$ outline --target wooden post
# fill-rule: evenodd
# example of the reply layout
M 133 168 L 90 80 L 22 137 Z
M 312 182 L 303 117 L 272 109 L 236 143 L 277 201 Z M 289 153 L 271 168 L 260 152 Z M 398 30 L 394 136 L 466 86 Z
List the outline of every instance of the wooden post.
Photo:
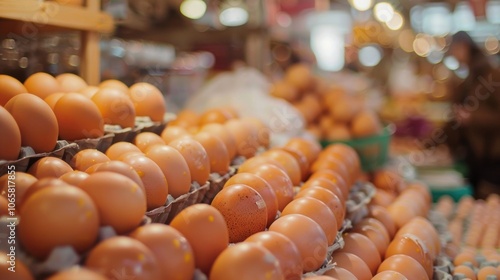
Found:
M 87 83 L 94 86 L 98 85 L 100 81 L 100 33 L 93 31 L 82 31 L 82 51 L 81 70 L 80 74 Z M 88 10 L 97 12 L 100 11 L 100 0 L 87 0 L 86 5 Z

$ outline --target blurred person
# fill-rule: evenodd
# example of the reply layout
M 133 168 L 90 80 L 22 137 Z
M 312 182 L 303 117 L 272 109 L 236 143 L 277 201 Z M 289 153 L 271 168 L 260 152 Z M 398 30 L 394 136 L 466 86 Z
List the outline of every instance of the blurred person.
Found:
M 455 159 L 464 161 L 468 170 L 468 179 L 473 188 L 476 198 L 483 198 L 490 193 L 500 193 L 500 71 L 494 67 L 489 59 L 466 32 L 460 31 L 452 36 L 449 52 L 468 72 L 467 77 L 462 80 L 456 80 L 451 83 L 450 87 L 451 115 L 444 129 L 448 145 Z

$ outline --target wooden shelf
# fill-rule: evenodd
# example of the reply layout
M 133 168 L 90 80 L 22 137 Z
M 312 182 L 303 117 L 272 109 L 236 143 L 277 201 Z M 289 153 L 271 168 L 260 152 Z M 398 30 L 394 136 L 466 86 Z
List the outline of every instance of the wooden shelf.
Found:
M 101 33 L 111 33 L 114 29 L 114 22 L 111 16 L 98 10 L 96 11 L 87 7 L 83 7 L 64 5 L 51 1 L 27 0 L 0 0 L 0 18 L 3 18 L 33 23 L 37 25 L 49 25 L 79 30 L 100 32 Z

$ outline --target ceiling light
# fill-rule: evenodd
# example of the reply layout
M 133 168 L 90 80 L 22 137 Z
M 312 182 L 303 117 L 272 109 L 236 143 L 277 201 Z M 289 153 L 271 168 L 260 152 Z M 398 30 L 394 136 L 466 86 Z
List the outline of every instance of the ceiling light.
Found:
M 205 2 L 201 0 L 186 0 L 181 3 L 180 10 L 183 15 L 188 18 L 193 19 L 198 19 L 202 17 L 205 13 L 207 9 L 207 6 Z
M 248 22 L 249 15 L 248 13 L 244 8 L 240 7 L 230 7 L 225 9 L 220 13 L 219 17 L 220 23 L 224 25 L 225 26 L 231 26 L 229 27 L 239 26 L 243 25 Z

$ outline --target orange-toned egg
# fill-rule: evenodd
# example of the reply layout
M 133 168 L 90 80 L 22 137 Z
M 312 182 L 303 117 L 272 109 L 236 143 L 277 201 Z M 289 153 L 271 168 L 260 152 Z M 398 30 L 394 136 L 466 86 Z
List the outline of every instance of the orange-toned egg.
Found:
M 140 152 L 144 152 L 150 147 L 156 145 L 164 145 L 166 144 L 164 140 L 158 135 L 154 133 L 150 132 L 142 132 L 135 136 L 133 143 L 142 151 Z
M 458 265 L 453 268 L 453 275 L 458 274 L 462 274 L 471 279 L 472 280 L 476 280 L 476 274 L 474 270 L 470 267 L 466 265 Z
M 141 152 L 141 151 L 138 147 L 131 143 L 127 142 L 117 142 L 113 144 L 106 150 L 105 155 L 111 160 L 117 160 L 123 155 L 130 152 Z
M 293 185 L 288 175 L 284 171 L 277 167 L 271 164 L 263 164 L 259 166 L 249 170 L 247 172 L 254 174 L 260 177 L 266 181 L 273 189 L 275 193 L 278 200 L 278 210 L 283 210 L 286 205 L 293 199 Z
M 386 208 L 396 200 L 396 194 L 392 192 L 386 191 L 382 189 L 377 188 L 374 196 L 370 202 L 370 205 L 374 205 L 381 206 L 385 208 Z
M 19 81 L 15 78 L 7 75 L 0 75 L 0 84 L 2 84 L 2 88 L 0 91 L 0 106 L 4 106 L 12 97 L 18 94 L 24 93 L 28 92 L 24 85 Z
M 64 73 L 57 75 L 55 78 L 59 85 L 61 92 L 78 92 L 87 87 L 88 86 L 86 82 L 80 77 L 74 74 L 70 73 Z
M 413 258 L 419 262 L 426 271 L 429 279 L 432 279 L 433 273 L 433 260 L 428 249 L 421 239 L 411 234 L 405 234 L 398 236 L 393 240 L 392 240 L 387 249 L 385 256 L 387 258 L 393 255 L 402 254 L 409 256 Z
M 92 198 L 79 188 L 71 186 L 63 187 L 46 188 L 36 193 L 25 201 L 20 216 L 21 221 L 18 227 L 18 231 L 19 239 L 26 250 L 33 256 L 40 260 L 45 259 L 55 247 L 68 245 L 74 248 L 78 253 L 82 253 L 91 247 L 97 239 L 100 216 L 97 208 Z
M 134 106 L 130 97 L 126 94 L 117 89 L 109 88 L 100 88 L 96 93 L 92 95 L 91 99 L 97 106 L 101 114 L 105 124 L 118 125 L 123 128 L 134 127 L 135 123 L 135 118 L 136 114 Z
M 171 221 L 170 225 L 176 229 L 184 235 L 193 249 L 196 267 L 206 274 L 209 273 L 213 263 L 219 255 L 229 244 L 229 235 L 227 225 L 221 213 L 214 207 L 207 204 L 195 204 L 184 209 Z
M 294 137 L 289 140 L 285 145 L 285 147 L 286 147 L 293 150 L 297 150 L 303 153 L 307 158 L 310 165 L 317 159 L 322 149 L 321 145 L 317 141 L 304 138 Z
M 284 279 L 277 258 L 264 247 L 254 243 L 239 243 L 224 250 L 215 261 L 209 277 L 210 280 L 231 280 L 236 279 L 247 280 L 262 279 L 277 280 Z
M 289 176 L 294 186 L 298 186 L 300 184 L 302 176 L 301 170 L 299 165 L 295 158 L 295 157 L 284 151 L 279 149 L 270 149 L 260 155 L 260 156 L 272 158 L 278 162 L 284 167 L 285 171 Z
M 53 111 L 55 105 L 60 98 L 66 94 L 67 93 L 63 93 L 59 92 L 57 93 L 55 93 L 51 94 L 45 98 L 44 99 L 44 100 L 49 106 Z
M 323 274 L 325 275 L 337 278 L 337 279 L 348 280 L 357 280 L 358 278 L 353 274 L 347 270 L 343 268 L 337 266 L 327 271 Z
M 96 138 L 104 136 L 104 122 L 98 107 L 89 99 L 78 93 L 68 93 L 61 97 L 55 105 L 53 110 L 58 122 L 59 128 L 59 138 L 70 141 L 89 138 Z
M 500 276 L 500 272 L 496 267 L 490 266 L 482 266 L 477 272 L 477 279 L 480 280 L 488 280 L 488 277 L 491 276 L 496 276 L 498 279 Z
M 321 201 L 327 205 L 334 215 L 336 220 L 338 231 L 343 225 L 345 214 L 345 208 L 340 200 L 337 195 L 330 191 L 324 188 L 317 186 L 312 187 L 300 190 L 295 196 L 295 199 L 303 197 L 311 197 L 317 199 Z
M 78 186 L 81 182 L 87 178 L 88 178 L 89 174 L 85 172 L 76 170 L 74 171 L 73 171 L 66 173 L 59 177 L 59 179 L 69 184 L 74 186 Z
M 186 128 L 179 126 L 172 125 L 168 125 L 162 132 L 160 136 L 164 141 L 167 144 L 175 140 L 184 136 L 189 136 L 190 134 Z
M 237 155 L 240 155 L 249 158 L 255 155 L 259 146 L 258 137 L 258 132 L 256 128 L 252 125 L 245 122 L 239 119 L 232 119 L 227 121 L 224 125 L 233 136 L 236 142 L 236 147 Z
M 9 208 L 8 206 L 9 202 L 6 197 L 0 196 L 0 217 L 6 216 L 9 215 Z
M 397 201 L 395 201 L 387 207 L 387 209 L 392 218 L 396 224 L 397 228 L 401 228 L 414 218 L 418 216 L 416 212 L 412 207 L 408 207 L 407 205 Z
M 79 187 L 87 193 L 92 198 L 96 205 L 99 212 L 100 222 L 102 226 L 111 226 L 119 235 L 130 231 L 137 227 L 141 222 L 146 210 L 146 202 L 145 195 L 139 186 L 134 181 L 123 175 L 107 171 L 105 172 L 97 172 L 90 175 L 87 179 L 80 183 Z
M 101 88 L 94 86 L 88 86 L 78 92 L 79 93 L 90 99 L 91 99 L 94 94 L 98 92 L 97 91 Z
M 183 109 L 176 114 L 176 118 L 168 123 L 170 124 L 169 125 L 175 126 L 179 126 L 187 129 L 198 126 L 200 116 L 195 112 L 191 110 L 187 109 Z
M 331 170 L 339 174 L 350 187 L 354 182 L 354 178 L 351 178 L 349 171 L 345 162 L 341 161 L 340 159 L 334 158 L 327 158 L 325 159 L 319 159 L 314 162 L 311 166 L 311 172 L 313 173 L 323 169 Z
M 396 271 L 393 271 L 387 270 L 376 274 L 372 279 L 373 280 L 409 280 L 404 275 Z
M 332 181 L 321 177 L 315 177 L 317 178 L 312 178 L 307 180 L 301 187 L 301 190 L 316 186 L 324 188 L 330 191 L 339 197 L 339 198 L 343 205 L 344 208 L 345 206 L 346 199 L 344 196 L 342 190 L 339 185 Z
M 368 216 L 376 219 L 380 221 L 385 227 L 386 228 L 390 238 L 392 239 L 396 233 L 397 228 L 395 223 L 390 214 L 384 207 L 376 205 L 371 205 L 369 207 L 368 206 L 369 212 Z
M 238 172 L 247 172 L 262 165 L 266 164 L 270 164 L 277 167 L 286 173 L 286 169 L 285 168 L 281 163 L 274 159 L 269 157 L 264 157 L 260 155 L 259 155 L 246 159 L 246 160 L 238 166 Z
M 302 259 L 299 251 L 295 244 L 287 237 L 280 233 L 272 231 L 262 231 L 254 234 L 246 239 L 245 242 L 257 243 L 270 251 L 278 260 L 284 279 L 301 279 L 303 271 Z
M 348 198 L 350 187 L 346 181 L 340 174 L 332 170 L 326 169 L 322 169 L 312 173 L 308 180 L 311 180 L 317 178 L 324 178 L 334 183 L 339 187 L 341 191 L 343 196 L 342 197 L 346 199 Z
M 284 80 L 295 88 L 300 91 L 304 91 L 308 89 L 312 86 L 313 82 L 311 68 L 307 65 L 303 63 L 297 63 L 292 65 L 286 70 Z
M 327 253 L 328 241 L 326 236 L 323 230 L 315 221 L 308 217 L 300 214 L 291 214 L 278 218 L 269 228 L 269 230 L 281 233 L 290 239 L 297 247 L 301 255 L 304 272 L 308 272 L 316 270 L 321 267 L 326 258 Z
M 164 279 L 161 274 L 160 266 L 153 252 L 147 246 L 136 240 L 130 237 L 122 236 L 116 236 L 105 240 L 100 243 L 90 251 L 85 261 L 85 266 L 90 269 L 104 275 L 110 279 L 117 278 L 116 275 L 127 275 L 127 277 L 137 280 L 157 280 Z
M 43 178 L 48 177 L 58 178 L 64 174 L 73 171 L 70 165 L 61 159 L 55 157 L 47 156 L 49 157 L 44 157 L 38 160 L 34 163 L 30 167 L 27 172 L 32 175 L 39 179 Z
M 106 162 L 111 160 L 104 154 L 100 151 L 96 149 L 85 149 L 76 153 L 71 160 L 70 163 L 71 166 L 74 170 L 85 171 L 91 166 L 96 164 Z
M 0 106 L 0 129 L 2 132 L 3 137 L 0 140 L 0 159 L 5 160 L 14 160 L 18 158 L 20 152 L 21 146 L 21 133 L 19 127 L 16 122 L 12 115 L 4 108 Z
M 92 174 L 98 172 L 107 172 L 105 171 L 117 173 L 123 175 L 127 177 L 136 183 L 142 189 L 145 194 L 146 192 L 143 182 L 142 182 L 141 178 L 134 168 L 130 165 L 124 162 L 116 160 L 113 160 L 102 163 L 99 163 L 89 167 L 86 171 L 87 174 Z
M 343 237 L 345 244 L 343 248 L 340 251 L 354 254 L 361 258 L 369 267 L 372 274 L 376 274 L 377 269 L 381 262 L 381 258 L 377 249 L 374 243 L 367 237 L 361 234 L 352 232 L 354 233 L 344 233 Z
M 325 148 L 325 150 L 328 154 L 339 156 L 337 157 L 342 158 L 350 164 L 350 168 L 351 176 L 354 177 L 358 176 L 361 169 L 360 157 L 354 148 L 346 144 L 340 143 L 332 144 Z
M 379 134 L 382 130 L 382 126 L 376 114 L 373 112 L 365 110 L 366 111 L 361 111 L 356 114 L 353 118 L 351 122 L 351 132 L 353 137 L 360 138 L 367 137 Z
M 267 227 L 275 220 L 277 214 L 278 208 L 278 202 L 277 197 L 274 191 L 270 185 L 266 181 L 260 177 L 254 174 L 250 173 L 238 173 L 229 178 L 228 181 L 224 184 L 224 188 L 230 187 L 233 185 L 242 184 L 246 185 L 250 187 L 259 193 L 264 201 L 265 201 L 268 215 L 267 218 Z
M 211 108 L 202 113 L 200 116 L 198 124 L 199 126 L 203 126 L 210 123 L 218 123 L 222 124 L 226 122 L 227 120 L 231 119 L 231 115 L 223 109 L 221 108 Z
M 209 159 L 210 165 L 210 171 L 213 173 L 218 173 L 219 175 L 223 175 L 229 172 L 229 168 L 231 160 L 228 153 L 227 149 L 222 140 L 218 137 L 206 132 L 199 132 L 192 137 L 201 144 L 204 148 L 207 153 Z
M 382 260 L 384 258 L 387 248 L 390 244 L 390 240 L 386 231 L 385 227 L 383 227 L 383 231 L 378 227 L 366 224 L 356 224 L 352 230 L 352 232 L 359 233 L 369 238 L 377 248 Z
M 245 118 L 241 118 L 241 120 L 250 124 L 256 128 L 257 132 L 257 140 L 260 146 L 268 148 L 270 144 L 271 131 L 269 127 L 260 119 L 256 117 L 243 117 Z
M 385 259 L 380 265 L 377 271 L 377 273 L 388 270 L 391 271 L 396 271 L 402 274 L 409 280 L 427 280 L 429 279 L 425 270 L 416 260 L 406 255 L 399 254 L 397 255 L 393 255 Z
M 132 154 L 123 158 L 122 161 L 131 166 L 137 173 L 141 179 L 145 190 L 148 211 L 157 208 L 166 204 L 169 191 L 169 185 L 161 169 L 152 159 L 140 154 Z
M 285 216 L 291 214 L 301 214 L 306 216 L 312 219 L 321 226 L 326 236 L 328 241 L 328 245 L 332 245 L 336 238 L 338 232 L 336 219 L 333 213 L 326 204 L 319 200 L 311 197 L 304 197 L 300 198 L 296 198 L 289 203 L 282 211 L 281 216 Z
M 219 137 L 224 143 L 228 152 L 228 156 L 232 159 L 236 156 L 236 141 L 234 137 L 228 130 L 224 125 L 217 123 L 212 123 L 205 125 L 200 128 L 200 131 L 207 132 Z
M 23 203 L 25 199 L 25 195 L 27 191 L 34 183 L 38 181 L 38 179 L 32 175 L 28 173 L 18 171 L 15 174 L 15 178 L 12 178 L 12 173 L 10 179 L 8 173 L 0 177 L 0 185 L 1 195 L 7 199 L 9 195 L 13 190 L 15 195 L 15 199 L 16 207 L 20 207 Z M 8 191 L 10 187 L 10 192 Z
M 22 261 L 18 259 L 15 260 L 15 273 L 14 273 L 8 269 L 11 267 L 10 262 L 10 256 L 7 255 L 11 252 L 0 251 L 0 279 L 25 280 L 33 280 L 35 279 L 26 264 Z M 54 279 L 57 280 L 59 279 Z M 95 279 L 98 280 L 100 279 Z
M 153 85 L 148 83 L 142 82 L 134 84 L 129 88 L 129 94 L 135 108 L 137 116 L 148 116 L 152 121 L 159 122 L 163 121 L 164 116 L 166 111 L 166 106 L 164 98 L 160 90 Z
M 265 230 L 267 223 L 267 207 L 265 202 L 258 192 L 246 185 L 242 184 L 235 184 L 230 187 L 224 188 L 216 195 L 211 203 L 222 215 L 227 224 L 229 232 L 229 241 L 233 243 L 240 242 L 244 240 L 254 233 Z
M 476 258 L 475 252 L 463 251 L 460 253 L 454 258 L 453 262 L 455 266 L 464 265 L 462 264 L 468 263 L 472 264 L 476 268 L 479 264 Z
M 309 164 L 306 156 L 301 152 L 297 150 L 290 149 L 285 147 L 277 148 L 278 149 L 280 149 L 293 156 L 297 162 L 299 166 L 301 173 L 301 181 L 305 181 L 309 175 Z
M 191 173 L 191 179 L 201 185 L 205 184 L 209 178 L 211 170 L 210 169 L 210 160 L 206 151 L 202 145 L 197 141 L 191 138 L 187 137 L 183 137 L 172 141 L 168 145 L 178 150 L 182 154 L 188 165 Z
M 342 268 L 350 272 L 359 280 L 370 280 L 373 275 L 371 271 L 366 262 L 356 255 L 349 253 L 345 252 L 335 251 L 332 255 L 332 261 L 336 262 L 338 267 Z
M 420 238 L 428 248 L 432 259 L 434 259 L 441 251 L 441 244 L 439 234 L 436 229 L 428 219 L 421 217 L 416 217 L 411 220 L 405 227 L 399 229 L 396 236 L 402 234 L 408 233 L 413 234 Z
M 6 103 L 4 107 L 12 116 L 15 119 L 21 134 L 21 140 L 22 146 L 30 146 L 38 153 L 50 152 L 55 148 L 59 132 L 59 126 L 55 115 L 49 105 L 40 98 L 32 94 L 24 93 L 13 97 Z
M 87 268 L 82 267 L 78 266 L 75 266 L 58 272 L 47 278 L 47 280 L 67 280 L 71 279 L 78 280 L 85 280 L 83 279 L 92 280 L 108 280 L 108 278 L 103 275 L 96 272 Z
M 169 190 L 169 194 L 176 198 L 189 192 L 192 180 L 189 167 L 186 161 L 180 152 L 176 149 L 167 145 L 153 145 L 146 150 L 146 156 L 154 161 L 162 171 L 167 181 Z
M 27 91 L 28 92 L 33 94 L 43 99 L 49 95 L 53 93 L 60 92 L 60 86 L 56 79 L 50 74 L 41 72 L 38 72 L 31 75 L 25 80 L 24 85 Z
M 43 178 L 41 179 L 36 181 L 27 188 L 24 193 L 22 197 L 22 200 L 18 201 L 16 205 L 18 211 L 22 209 L 23 203 L 22 202 L 27 200 L 35 193 L 43 189 L 50 187 L 64 187 L 71 186 L 67 183 L 57 178 Z
M 375 172 L 373 179 L 373 183 L 377 188 L 394 193 L 394 192 L 398 192 L 401 186 L 399 186 L 403 183 L 402 178 L 400 175 L 393 171 L 384 169 L 382 169 Z
M 155 223 L 142 226 L 133 231 L 129 236 L 141 242 L 152 251 L 156 258 L 162 274 L 162 279 L 167 279 L 171 278 L 176 279 L 192 279 L 194 274 L 195 267 L 193 251 L 186 238 L 177 230 L 170 226 L 162 224 Z
M 101 82 L 98 86 L 100 88 L 112 88 L 117 89 L 124 93 L 128 93 L 129 89 L 129 87 L 124 83 L 118 80 L 114 79 L 109 79 Z

